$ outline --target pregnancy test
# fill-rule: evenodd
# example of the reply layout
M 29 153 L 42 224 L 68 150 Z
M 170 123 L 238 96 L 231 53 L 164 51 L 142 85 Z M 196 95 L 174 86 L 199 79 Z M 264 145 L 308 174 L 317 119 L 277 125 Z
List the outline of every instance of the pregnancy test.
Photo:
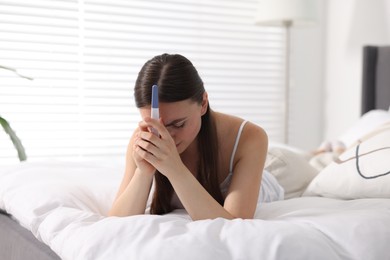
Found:
M 157 85 L 153 85 L 152 87 L 152 91 L 151 108 L 151 118 L 159 120 L 159 110 L 158 93 L 158 87 Z M 153 128 L 151 128 L 151 132 L 156 135 L 159 136 L 159 134 L 157 130 Z

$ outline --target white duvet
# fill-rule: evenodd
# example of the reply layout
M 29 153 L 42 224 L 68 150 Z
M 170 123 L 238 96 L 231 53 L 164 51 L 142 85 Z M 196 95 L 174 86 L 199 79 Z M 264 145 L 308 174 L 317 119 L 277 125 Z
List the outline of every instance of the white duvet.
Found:
M 0 207 L 8 212 L 40 240 L 47 244 L 63 259 L 188 259 L 317 259 L 335 260 L 342 259 L 386 260 L 390 258 L 389 250 L 390 232 L 390 199 L 365 199 L 345 201 L 318 197 L 305 197 L 264 204 L 258 207 L 255 220 L 227 220 L 219 218 L 214 220 L 192 221 L 184 211 L 176 211 L 165 216 L 144 215 L 121 218 L 105 216 L 113 200 L 123 173 L 123 166 L 89 162 L 82 163 L 54 162 L 52 163 L 23 163 L 17 166 L 4 167 L 0 168 Z

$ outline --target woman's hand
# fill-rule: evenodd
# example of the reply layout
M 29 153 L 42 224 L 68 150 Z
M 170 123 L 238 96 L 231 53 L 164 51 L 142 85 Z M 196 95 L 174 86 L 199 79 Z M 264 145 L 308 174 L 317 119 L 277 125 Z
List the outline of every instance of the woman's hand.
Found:
M 140 128 L 144 129 L 152 127 L 158 131 L 160 135 L 159 137 L 152 133 L 148 131 L 140 131 L 136 140 L 135 144 L 136 148 L 135 151 L 137 158 L 147 161 L 151 165 L 164 175 L 169 178 L 176 173 L 179 173 L 183 171 L 185 167 L 182 161 L 178 152 L 174 141 L 170 135 L 168 131 L 162 123 L 161 119 L 159 120 L 154 119 L 150 118 L 145 118 L 145 121 L 140 123 Z
M 132 156 L 137 168 L 143 173 L 153 175 L 155 172 L 155 167 L 148 162 L 139 154 L 143 152 L 143 151 L 141 147 L 137 144 L 141 141 L 140 137 L 140 133 L 145 132 L 147 133 L 148 131 L 147 127 L 145 127 L 143 122 L 139 122 L 139 127 L 136 132 L 134 137 L 134 141 L 129 145 L 128 150 L 132 149 Z

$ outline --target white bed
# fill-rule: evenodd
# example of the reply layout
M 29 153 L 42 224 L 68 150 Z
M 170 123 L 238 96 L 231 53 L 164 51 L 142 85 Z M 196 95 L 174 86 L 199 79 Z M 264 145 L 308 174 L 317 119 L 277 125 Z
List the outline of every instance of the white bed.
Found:
M 271 145 L 267 156 L 266 167 L 278 180 L 285 189 L 286 200 L 258 205 L 254 220 L 227 220 L 220 218 L 213 220 L 192 221 L 183 209 L 163 216 L 143 215 L 122 218 L 106 216 L 113 200 L 124 170 L 124 165 L 115 161 L 99 162 L 56 162 L 24 163 L 1 168 L 0 173 L 0 208 L 6 211 L 25 228 L 33 233 L 36 238 L 46 244 L 62 259 L 223 259 L 362 259 L 367 260 L 390 259 L 388 244 L 390 240 L 390 175 L 383 176 L 370 182 L 358 176 L 349 162 L 337 165 L 333 162 L 319 172 L 310 162 L 316 162 L 323 154 L 311 158 L 290 147 Z M 369 117 L 363 117 L 358 124 L 347 131 L 349 137 L 359 129 L 361 135 L 363 121 L 371 120 L 370 125 L 375 125 L 372 120 L 382 120 L 377 125 L 384 125 L 385 130 L 364 142 L 361 152 L 381 146 L 390 148 L 390 123 L 390 112 L 378 110 Z M 387 166 L 386 158 L 390 158 L 390 150 L 383 150 L 377 156 L 361 158 L 362 168 L 372 169 L 371 160 L 378 160 L 375 171 L 383 172 Z M 342 159 L 354 151 L 352 147 L 339 157 Z
M 254 220 L 227 220 L 220 218 L 212 220 L 192 221 L 185 211 L 175 211 L 165 216 L 143 215 L 122 218 L 106 216 L 113 200 L 124 170 L 124 164 L 112 161 L 102 162 L 45 162 L 35 163 L 27 162 L 0 168 L 0 211 L 0 246 L 0 259 L 63 259 L 67 260 L 126 259 L 246 259 L 274 259 L 389 260 L 390 222 L 390 113 L 387 109 L 390 99 L 385 97 L 390 94 L 388 80 L 377 80 L 385 84 L 376 85 L 376 90 L 370 90 L 375 86 L 368 81 L 364 88 L 369 93 L 375 91 L 376 95 L 362 95 L 368 97 L 364 112 L 377 108 L 383 109 L 368 112 L 335 142 L 331 141 L 324 147 L 331 150 L 311 157 L 292 147 L 271 145 L 268 151 L 266 169 L 273 174 L 285 190 L 286 200 L 258 205 Z M 366 66 L 371 74 L 380 75 L 376 68 L 376 57 L 383 57 L 377 53 L 385 53 L 390 67 L 390 46 L 373 52 L 375 59 L 369 59 L 373 65 Z M 336 147 L 339 141 L 352 146 L 339 156 Z M 367 153 L 358 160 L 352 159 L 357 154 Z M 359 146 L 352 144 L 358 139 L 364 139 Z M 345 162 L 341 163 L 333 162 L 336 157 Z M 388 69 L 383 69 L 384 73 L 388 77 Z M 381 97 L 378 105 L 375 96 Z M 361 138 L 369 133 L 369 137 Z M 5 217 L 4 212 L 11 215 Z
M 26 228 L 32 231 L 35 236 L 46 244 L 63 259 L 247 259 L 385 259 L 389 259 L 388 244 L 390 237 L 390 199 L 369 199 L 343 200 L 318 197 L 300 197 L 261 205 L 258 209 L 254 220 L 237 219 L 232 221 L 221 219 L 197 221 L 193 222 L 184 211 L 176 211 L 165 216 L 143 215 L 123 218 L 105 217 L 114 197 L 123 170 L 121 165 L 114 166 L 95 162 L 83 163 L 68 163 L 23 163 L 19 166 L 0 170 L 0 207 L 6 210 Z

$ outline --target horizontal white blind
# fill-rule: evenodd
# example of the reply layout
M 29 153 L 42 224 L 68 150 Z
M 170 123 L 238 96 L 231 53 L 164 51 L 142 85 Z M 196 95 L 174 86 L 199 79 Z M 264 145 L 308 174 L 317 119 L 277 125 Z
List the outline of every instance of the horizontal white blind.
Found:
M 0 70 L 0 115 L 8 120 L 23 142 L 29 161 L 49 158 L 62 159 L 109 157 L 122 157 L 126 150 L 127 143 L 140 118 L 133 100 L 133 87 L 139 70 L 147 60 L 160 53 L 179 53 L 190 59 L 197 68 L 204 82 L 213 109 L 242 117 L 262 126 L 273 141 L 282 141 L 283 132 L 284 33 L 282 29 L 255 27 L 254 22 L 257 0 L 242 1 L 226 0 L 213 1 L 195 0 L 148 1 L 124 0 L 76 0 L 72 1 L 46 0 L 25 1 L 21 0 L 6 1 L 0 0 L 0 65 L 17 68 L 19 72 L 35 79 L 31 81 L 18 77 L 9 70 Z M 0 160 L 5 163 L 17 159 L 8 136 L 0 131 Z

